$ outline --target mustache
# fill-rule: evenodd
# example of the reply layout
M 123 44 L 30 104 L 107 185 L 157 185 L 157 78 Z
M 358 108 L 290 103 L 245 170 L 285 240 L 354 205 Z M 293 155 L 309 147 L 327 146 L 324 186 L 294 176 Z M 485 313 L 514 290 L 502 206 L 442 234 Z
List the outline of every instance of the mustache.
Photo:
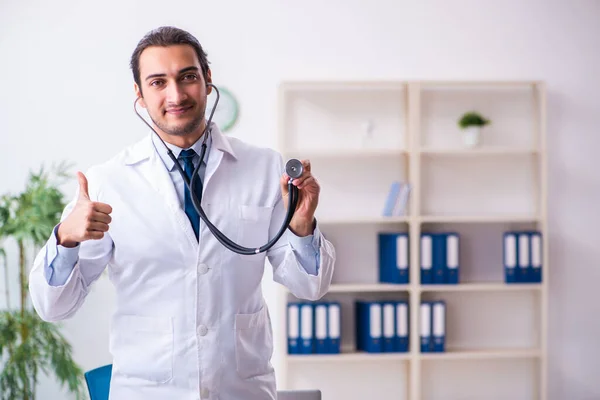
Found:
M 176 104 L 170 104 L 165 108 L 165 112 L 182 109 L 189 108 L 195 106 L 196 102 L 192 101 L 187 101 L 182 103 Z

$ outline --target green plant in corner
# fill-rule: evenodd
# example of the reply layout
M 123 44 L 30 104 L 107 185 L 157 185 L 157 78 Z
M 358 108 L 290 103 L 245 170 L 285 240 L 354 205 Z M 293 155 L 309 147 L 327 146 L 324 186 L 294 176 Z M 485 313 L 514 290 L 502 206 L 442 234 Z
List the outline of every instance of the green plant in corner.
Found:
M 468 111 L 463 114 L 459 120 L 458 125 L 461 129 L 465 129 L 472 126 L 481 127 L 486 126 L 492 122 L 481 115 L 481 114 L 475 111 Z
M 58 188 L 60 180 L 68 177 L 66 164 L 62 163 L 50 173 L 41 168 L 39 173 L 30 173 L 25 190 L 17 195 L 6 194 L 0 197 L 0 262 L 3 261 L 6 286 L 6 299 L 7 309 L 0 311 L 0 399 L 5 400 L 14 399 L 35 400 L 36 386 L 40 372 L 54 375 L 58 381 L 79 399 L 85 399 L 85 388 L 82 369 L 73 361 L 71 345 L 61 333 L 58 325 L 41 320 L 33 308 L 28 305 L 28 264 L 27 255 L 41 247 L 49 237 L 59 220 L 65 205 L 64 197 Z M 2 247 L 6 240 L 15 240 L 18 250 L 18 264 L 20 303 L 18 308 L 11 308 L 8 279 L 9 275 L 6 252 Z

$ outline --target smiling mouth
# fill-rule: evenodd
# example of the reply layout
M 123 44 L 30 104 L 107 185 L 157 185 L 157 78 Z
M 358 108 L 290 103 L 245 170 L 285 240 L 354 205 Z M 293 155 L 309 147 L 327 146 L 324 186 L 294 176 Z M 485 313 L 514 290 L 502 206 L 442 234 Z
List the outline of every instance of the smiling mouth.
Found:
M 178 116 L 185 114 L 185 113 L 193 108 L 193 106 L 189 105 L 191 106 L 173 108 L 169 109 L 166 110 L 166 113 L 171 115 Z

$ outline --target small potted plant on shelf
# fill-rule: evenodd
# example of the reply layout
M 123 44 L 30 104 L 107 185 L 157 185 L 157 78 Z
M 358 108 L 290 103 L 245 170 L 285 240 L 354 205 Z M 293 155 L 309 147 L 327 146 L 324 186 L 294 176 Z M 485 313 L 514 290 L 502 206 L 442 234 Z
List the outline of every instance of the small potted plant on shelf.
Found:
M 461 129 L 463 133 L 463 142 L 465 146 L 470 147 L 474 147 L 480 144 L 481 129 L 485 126 L 488 125 L 491 121 L 483 116 L 479 113 L 475 111 L 468 111 L 462 115 L 458 122 L 458 125 Z

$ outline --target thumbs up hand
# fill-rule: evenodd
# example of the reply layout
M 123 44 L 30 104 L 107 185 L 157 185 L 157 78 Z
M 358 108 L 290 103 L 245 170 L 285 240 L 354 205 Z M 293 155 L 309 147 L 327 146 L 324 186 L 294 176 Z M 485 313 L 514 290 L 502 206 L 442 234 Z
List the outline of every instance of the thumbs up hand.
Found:
M 91 201 L 88 190 L 88 183 L 87 179 L 83 173 L 78 172 L 79 194 L 75 206 L 69 215 L 60 225 L 57 234 L 59 244 L 65 247 L 75 247 L 81 242 L 94 239 L 100 239 L 104 237 L 104 233 L 108 231 L 109 225 L 112 220 L 110 216 L 112 209 L 110 205 L 103 203 Z

